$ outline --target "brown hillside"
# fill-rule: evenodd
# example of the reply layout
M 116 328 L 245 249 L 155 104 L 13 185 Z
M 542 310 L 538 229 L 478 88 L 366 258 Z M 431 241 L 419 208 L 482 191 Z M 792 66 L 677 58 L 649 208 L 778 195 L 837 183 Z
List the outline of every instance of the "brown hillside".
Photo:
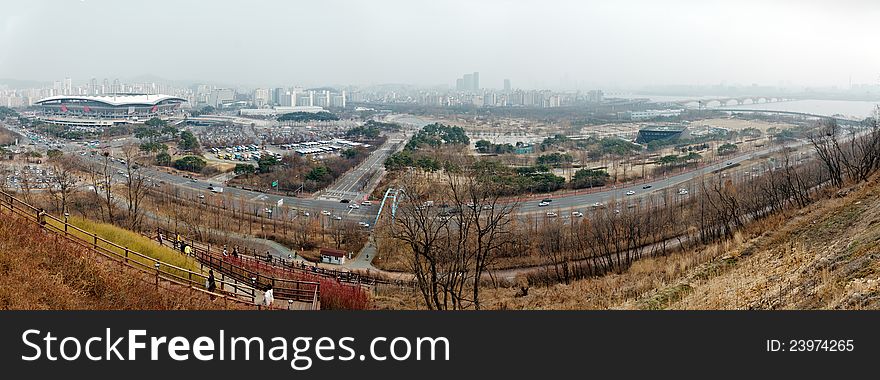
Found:
M 686 296 L 667 306 L 679 309 L 880 309 L 880 185 L 873 181 L 841 197 L 824 201 L 798 215 L 776 231 L 767 233 L 728 253 L 726 270 L 715 276 L 688 282 L 689 291 Z
M 532 286 L 524 297 L 520 293 L 519 285 L 484 289 L 486 307 L 497 309 L 880 309 L 880 186 L 876 179 L 818 202 L 804 209 L 791 211 L 752 223 L 730 240 L 661 257 L 645 258 L 637 261 L 625 272 L 548 286 Z M 378 297 L 377 302 L 381 308 L 421 308 L 418 293 L 398 291 Z
M 157 289 L 153 278 L 139 271 L 125 267 L 95 254 L 88 250 L 42 230 L 34 224 L 25 222 L 3 215 L 0 225 L 0 309 L 45 309 L 56 310 L 79 309 L 103 310 L 110 309 L 148 309 L 153 310 L 176 309 L 213 309 L 226 308 L 221 300 L 212 301 L 209 295 L 199 292 L 192 292 L 185 288 L 164 283 Z

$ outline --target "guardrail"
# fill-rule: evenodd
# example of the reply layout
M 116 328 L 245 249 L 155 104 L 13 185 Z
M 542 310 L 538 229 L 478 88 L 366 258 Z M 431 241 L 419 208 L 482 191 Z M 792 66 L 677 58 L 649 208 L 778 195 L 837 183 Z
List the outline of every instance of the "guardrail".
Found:
M 299 302 L 309 302 L 319 305 L 320 287 L 318 282 L 279 278 L 265 274 L 238 264 L 234 258 L 224 257 L 221 252 L 212 251 L 209 244 L 181 238 L 181 242 L 188 245 L 191 249 L 187 254 L 193 257 L 202 264 L 236 280 L 245 282 L 258 289 L 267 289 L 270 284 L 277 299 L 287 299 Z M 180 250 L 177 241 L 177 234 L 168 231 L 157 227 L 155 239 L 164 245 Z
M 161 281 L 186 287 L 194 291 L 198 291 L 220 298 L 225 302 L 232 302 L 258 309 L 267 307 L 256 303 L 259 289 L 233 278 L 233 281 L 227 281 L 225 277 L 215 280 L 218 284 L 217 290 L 210 292 L 204 286 L 207 280 L 207 275 L 158 260 L 105 239 L 96 234 L 84 230 L 68 222 L 52 215 L 19 199 L 8 193 L 0 191 L 0 212 L 7 211 L 11 214 L 37 224 L 45 230 L 63 237 L 69 241 L 129 267 L 155 277 L 157 289 Z M 318 308 L 317 297 L 317 288 L 315 294 L 308 300 L 314 309 Z M 278 308 L 271 305 L 269 308 Z
M 287 274 L 292 276 L 301 275 L 309 275 L 333 279 L 340 282 L 356 285 L 365 285 L 370 286 L 379 284 L 405 286 L 412 286 L 411 282 L 391 279 L 376 276 L 372 276 L 356 272 L 324 268 L 282 258 L 271 256 L 260 257 L 261 255 L 254 250 L 249 257 L 246 252 L 239 252 L 238 257 L 231 257 L 231 253 L 227 252 L 228 257 L 223 258 L 222 251 L 217 251 L 219 247 L 206 243 L 183 237 L 180 239 L 194 247 L 193 251 L 204 257 L 209 257 L 214 260 L 218 259 L 228 264 L 237 262 L 257 269 L 251 273 L 275 273 L 283 276 Z M 163 240 L 170 242 L 176 238 L 177 234 L 161 228 L 157 228 L 157 236 L 163 236 Z M 168 237 L 172 237 L 169 241 Z

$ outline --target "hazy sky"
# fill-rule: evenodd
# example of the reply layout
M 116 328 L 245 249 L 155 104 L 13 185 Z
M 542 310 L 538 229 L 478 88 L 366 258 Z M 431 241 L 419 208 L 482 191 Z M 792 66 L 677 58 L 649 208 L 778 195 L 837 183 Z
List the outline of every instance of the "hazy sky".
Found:
M 466 72 L 480 71 L 482 87 L 500 88 L 504 78 L 510 78 L 516 88 L 662 85 L 667 84 L 763 84 L 847 85 L 851 76 L 854 83 L 877 83 L 880 78 L 880 1 L 621 1 L 379 0 L 349 1 L 325 0 L 148 1 L 78 0 L 0 0 L 0 78 L 55 80 L 69 76 L 79 83 L 93 77 L 126 78 L 148 74 L 174 80 L 203 80 L 246 85 L 301 85 L 401 83 L 454 85 L 455 78 Z

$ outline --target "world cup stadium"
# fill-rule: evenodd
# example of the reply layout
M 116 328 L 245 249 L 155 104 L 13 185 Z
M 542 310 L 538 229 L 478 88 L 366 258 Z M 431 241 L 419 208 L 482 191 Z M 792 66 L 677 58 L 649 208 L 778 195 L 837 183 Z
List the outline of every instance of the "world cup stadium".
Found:
M 59 125 L 85 127 L 104 127 L 119 124 L 143 122 L 153 117 L 171 117 L 186 100 L 182 98 L 159 94 L 150 95 L 142 94 L 117 94 L 105 96 L 53 96 L 39 100 L 35 104 L 38 108 L 36 117 L 43 122 Z

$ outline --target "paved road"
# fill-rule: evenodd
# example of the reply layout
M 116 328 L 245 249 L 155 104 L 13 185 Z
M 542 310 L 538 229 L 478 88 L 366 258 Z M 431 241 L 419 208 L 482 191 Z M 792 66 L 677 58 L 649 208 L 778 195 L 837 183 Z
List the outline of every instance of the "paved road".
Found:
M 318 198 L 338 201 L 342 199 L 356 200 L 360 201 L 370 194 L 377 183 L 372 180 L 380 175 L 384 170 L 384 163 L 388 156 L 394 153 L 397 149 L 402 148 L 405 139 L 403 133 L 393 133 L 388 136 L 384 144 L 372 152 L 361 164 L 345 173 L 326 189 L 319 194 Z
M 662 189 L 675 189 L 684 183 L 712 171 L 744 162 L 783 148 L 777 146 L 733 157 L 704 167 L 700 169 L 651 181 L 585 194 L 553 195 L 551 205 L 547 207 L 539 207 L 538 202 L 545 197 L 539 196 L 530 197 L 521 201 L 519 213 L 523 215 L 540 215 L 551 210 L 586 210 L 597 202 L 606 205 L 625 200 L 660 194 Z M 282 198 L 285 206 L 312 211 L 312 217 L 331 218 L 320 214 L 319 210 L 325 210 L 349 220 L 373 223 L 379 205 L 367 206 L 352 210 L 346 203 L 341 203 L 336 200 L 299 198 L 266 194 L 255 191 L 226 187 L 224 193 L 258 202 L 264 202 L 269 208 Z M 211 194 L 207 189 L 212 184 L 206 181 L 185 178 L 151 168 L 143 168 L 145 175 L 156 181 L 161 181 L 183 189 Z M 375 248 L 369 243 L 355 259 L 344 266 L 351 269 L 373 269 L 371 262 L 375 255 Z M 361 172 L 369 171 L 369 167 L 382 164 L 390 151 L 380 148 L 375 158 L 371 156 Z M 429 120 L 407 116 L 395 120 L 417 128 L 426 124 Z M 65 150 L 73 154 L 90 150 L 74 143 L 65 143 Z M 343 180 L 339 187 L 344 189 L 346 184 L 355 183 L 359 180 L 355 171 L 350 179 Z M 114 170 L 124 170 L 124 165 L 113 161 Z M 273 246 L 273 253 L 283 255 L 283 250 Z M 83 158 L 91 160 L 101 160 L 86 153 Z M 121 145 L 125 141 L 118 139 L 110 143 Z M 799 141 L 794 147 L 806 145 L 807 141 Z M 634 191 L 636 195 L 626 196 L 627 191 Z M 741 172 L 749 168 L 737 168 Z M 651 185 L 650 189 L 643 189 L 647 185 Z
M 320 210 L 326 210 L 336 215 L 343 216 L 344 220 L 361 221 L 371 223 L 374 219 L 379 207 L 362 207 L 356 210 L 349 209 L 348 204 L 333 200 L 304 198 L 267 194 L 262 192 L 230 187 L 224 187 L 224 194 L 228 194 L 236 198 L 240 198 L 264 204 L 270 209 L 277 204 L 278 199 L 283 199 L 283 205 L 294 209 L 308 211 L 312 217 L 320 216 Z M 213 194 L 207 189 L 212 185 L 223 185 L 204 180 L 186 178 L 151 167 L 145 167 L 141 169 L 144 176 L 150 179 L 154 183 L 164 183 L 186 191 L 201 193 L 207 197 Z M 94 162 L 103 162 L 103 157 L 88 154 L 92 149 L 76 143 L 65 142 L 63 150 L 68 154 L 81 156 L 80 158 Z M 128 139 L 115 139 L 108 144 L 113 148 L 120 148 Z M 115 161 L 110 164 L 114 171 L 125 171 L 125 165 Z M 48 144 L 34 143 L 41 149 L 49 149 Z M 26 137 L 21 144 L 27 145 L 32 141 Z M 125 180 L 121 174 L 117 174 L 117 180 Z M 27 135 L 19 130 L 9 127 L 21 134 Z
M 625 202 L 630 199 L 635 199 L 652 194 L 660 194 L 665 189 L 671 189 L 676 190 L 682 184 L 711 172 L 715 170 L 741 163 L 772 152 L 780 150 L 783 146 L 776 146 L 726 159 L 717 163 L 708 165 L 700 169 L 645 182 L 641 182 L 586 194 L 578 194 L 543 197 L 539 195 L 522 199 L 519 210 L 520 214 L 542 213 L 554 209 L 571 210 L 588 208 L 597 203 L 604 205 L 614 204 L 618 201 Z M 538 203 L 545 198 L 552 199 L 551 205 L 541 208 Z M 807 143 L 803 141 L 788 147 L 798 147 Z M 625 195 L 630 191 L 634 191 L 634 195 Z M 651 186 L 646 190 L 644 186 Z
M 362 249 L 357 256 L 347 262 L 342 266 L 348 269 L 368 269 L 374 271 L 378 270 L 372 265 L 372 261 L 375 257 L 376 253 L 376 249 L 373 243 L 372 236 L 367 243 Z
M 630 199 L 637 199 L 649 194 L 658 194 L 664 189 L 675 189 L 681 184 L 717 169 L 725 167 L 729 162 L 734 165 L 782 148 L 772 147 L 728 159 L 705 167 L 701 169 L 651 181 L 584 194 L 565 194 L 549 196 L 553 200 L 549 207 L 539 207 L 538 203 L 545 197 L 540 195 L 523 198 L 518 211 L 521 214 L 542 214 L 551 210 L 580 210 L 584 211 L 596 203 L 606 205 Z M 361 221 L 372 224 L 378 211 L 378 205 L 360 207 L 352 210 L 347 203 L 341 203 L 335 199 L 312 199 L 275 195 L 232 187 L 225 187 L 223 192 L 232 196 L 264 204 L 271 209 L 279 199 L 283 199 L 283 205 L 300 210 L 308 210 L 313 217 L 330 217 L 320 215 L 320 211 L 325 210 L 346 220 L 357 222 Z M 145 175 L 155 181 L 161 181 L 179 188 L 212 196 L 208 189 L 212 183 L 206 180 L 190 179 L 152 168 L 142 168 Z M 358 174 L 362 175 L 372 167 L 381 166 L 390 151 L 383 147 L 375 151 L 359 171 L 353 171 L 349 179 L 345 179 L 337 188 L 343 188 L 357 182 Z M 427 124 L 430 120 L 409 116 L 393 119 L 414 127 Z M 71 152 L 84 152 L 89 149 L 72 143 L 66 143 L 65 150 Z M 124 165 L 112 161 L 113 170 L 124 170 Z M 120 146 L 126 141 L 117 139 L 110 143 L 115 147 Z M 99 161 L 101 157 L 93 157 L 87 154 L 82 158 Z M 634 191 L 636 195 L 626 196 L 627 191 Z M 650 190 L 642 189 L 646 184 L 651 186 Z M 389 138 L 388 144 L 400 137 Z M 805 145 L 806 141 L 801 141 L 797 145 Z

